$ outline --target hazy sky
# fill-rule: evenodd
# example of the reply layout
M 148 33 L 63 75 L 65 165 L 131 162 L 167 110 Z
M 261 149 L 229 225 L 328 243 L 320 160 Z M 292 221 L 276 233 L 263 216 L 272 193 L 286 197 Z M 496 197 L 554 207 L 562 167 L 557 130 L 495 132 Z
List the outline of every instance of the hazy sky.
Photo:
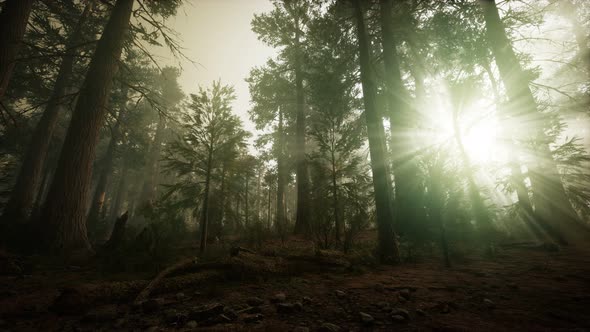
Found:
M 199 85 L 208 86 L 214 80 L 221 79 L 222 83 L 234 85 L 236 91 L 237 99 L 234 104 L 234 111 L 242 118 L 247 129 L 254 130 L 247 113 L 249 106 L 249 97 L 248 84 L 244 81 L 252 67 L 264 64 L 269 57 L 273 56 L 275 51 L 260 42 L 251 30 L 250 23 L 255 13 L 260 13 L 272 10 L 272 4 L 267 0 L 185 0 L 183 6 L 178 10 L 178 14 L 167 22 L 168 26 L 179 33 L 180 43 L 185 49 L 184 53 L 198 64 L 194 65 L 185 60 L 181 62 L 183 71 L 180 81 L 182 88 L 187 95 L 197 91 Z M 178 61 L 174 59 L 166 49 L 156 50 L 162 65 L 177 65 Z

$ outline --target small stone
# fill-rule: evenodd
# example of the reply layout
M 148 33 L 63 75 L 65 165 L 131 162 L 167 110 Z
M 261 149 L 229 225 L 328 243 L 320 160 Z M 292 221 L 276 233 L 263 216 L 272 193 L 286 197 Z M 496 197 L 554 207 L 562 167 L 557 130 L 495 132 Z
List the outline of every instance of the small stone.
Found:
M 377 285 L 376 283 L 374 287 L 377 292 L 383 292 L 385 288 L 383 284 L 379 283 Z
M 308 327 L 298 326 L 293 329 L 293 332 L 308 332 L 310 331 Z
M 159 330 L 159 327 L 157 326 L 152 326 L 148 328 L 147 327 L 146 332 L 155 332 Z
M 165 313 L 165 322 L 169 324 L 181 324 L 185 322 L 188 318 L 187 314 L 182 312 L 179 312 L 175 310 L 170 310 Z
M 295 306 L 291 303 L 278 303 L 276 307 L 278 313 L 289 313 L 294 312 L 295 308 Z
M 264 304 L 264 300 L 260 299 L 262 298 L 254 297 L 250 297 L 252 298 L 248 298 L 246 301 L 247 304 L 254 307 L 256 306 L 260 306 L 260 305 Z
M 391 312 L 392 315 L 398 315 L 404 317 L 404 318 L 409 320 L 410 319 L 410 315 L 408 311 L 402 308 L 394 308 Z
M 196 321 L 192 320 L 190 321 L 185 325 L 189 328 L 193 328 L 193 329 L 198 327 L 198 323 Z
M 416 313 L 421 316 L 425 316 L 426 314 L 426 312 L 424 310 L 420 309 L 416 309 Z
M 394 322 L 404 322 L 406 320 L 403 316 L 397 315 L 392 315 L 391 317 Z
M 366 313 L 362 312 L 359 313 L 361 320 L 361 322 L 365 325 L 369 325 L 373 324 L 374 320 L 374 318 L 370 315 Z
M 330 323 L 323 323 L 320 327 L 318 331 L 323 332 L 337 332 L 341 331 L 341 328 L 337 325 Z
M 243 320 L 247 323 L 252 323 L 262 321 L 260 320 L 264 319 L 264 315 L 260 314 L 255 314 L 253 315 L 249 315 L 245 316 Z
M 302 298 L 303 304 L 311 304 L 313 302 L 311 298 L 306 296 Z
M 186 295 L 182 292 L 177 292 L 175 296 L 177 301 L 181 301 L 185 299 L 186 297 Z
M 346 296 L 346 293 L 345 292 L 340 290 L 336 290 L 335 293 L 338 297 L 342 297 Z
M 489 299 L 487 299 L 487 298 L 483 300 L 484 303 L 487 308 L 491 309 L 495 308 L 495 303 Z
M 444 303 L 441 306 L 441 313 L 444 313 L 445 314 L 450 312 L 450 308 L 448 304 Z
M 286 299 L 286 294 L 284 293 L 277 293 L 271 298 L 271 302 L 276 303 L 284 302 Z

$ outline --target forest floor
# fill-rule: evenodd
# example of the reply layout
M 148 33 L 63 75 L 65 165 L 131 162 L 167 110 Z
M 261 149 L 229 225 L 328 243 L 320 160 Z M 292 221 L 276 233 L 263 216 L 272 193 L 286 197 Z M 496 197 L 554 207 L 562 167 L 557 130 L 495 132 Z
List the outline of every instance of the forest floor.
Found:
M 590 331 L 590 256 L 568 248 L 552 252 L 540 248 L 515 246 L 498 250 L 493 259 L 467 258 L 447 269 L 437 260 L 428 260 L 418 263 L 407 263 L 397 266 L 377 266 L 358 268 L 341 268 L 325 260 L 312 266 L 303 264 L 291 266 L 287 273 L 273 274 L 271 265 L 247 277 L 235 277 L 236 269 L 224 275 L 199 270 L 185 276 L 172 276 L 148 301 L 134 306 L 132 301 L 147 282 L 129 281 L 135 277 L 149 280 L 152 276 L 111 276 L 109 282 L 91 268 L 71 266 L 67 269 L 38 271 L 31 275 L 9 276 L 0 277 L 0 331 L 214 331 L 508 331 Z M 248 258 L 256 255 L 245 253 L 239 255 Z

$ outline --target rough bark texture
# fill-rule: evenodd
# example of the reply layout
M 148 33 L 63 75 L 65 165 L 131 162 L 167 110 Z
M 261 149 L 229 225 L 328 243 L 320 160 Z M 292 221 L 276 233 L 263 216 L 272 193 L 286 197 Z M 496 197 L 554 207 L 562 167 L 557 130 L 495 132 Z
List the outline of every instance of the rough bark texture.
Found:
M 7 0 L 3 5 L 0 15 L 0 100 L 2 100 L 7 89 L 15 65 L 15 61 L 24 35 L 29 17 L 35 0 Z
M 74 61 L 75 60 L 73 46 L 79 43 L 82 38 L 82 27 L 85 23 L 92 9 L 93 1 L 89 1 L 79 19 L 75 28 L 69 38 L 67 44 L 68 49 L 66 54 L 63 58 L 54 86 L 53 91 L 46 108 L 36 127 L 26 153 L 17 179 L 4 213 L 4 217 L 11 222 L 25 222 L 29 217 L 34 204 L 35 195 L 43 172 L 46 158 L 54 129 L 56 125 L 61 104 L 71 77 Z
M 66 254 L 76 250 L 86 250 L 90 248 L 86 232 L 85 214 L 86 210 L 94 157 L 99 131 L 104 121 L 108 98 L 121 54 L 124 37 L 128 28 L 134 0 L 117 0 L 96 50 L 80 92 L 78 99 L 59 159 L 55 176 L 42 212 L 45 228 L 44 234 L 47 246 L 54 251 Z
M 505 31 L 494 0 L 479 0 L 484 14 L 487 36 L 492 53 L 495 59 L 510 102 L 510 113 L 515 119 L 520 121 L 518 131 L 524 135 L 533 135 L 537 141 L 546 142 L 546 137 L 542 131 L 542 120 L 527 79 L 520 65 Z M 529 170 L 532 187 L 535 212 L 544 229 L 554 237 L 561 238 L 561 242 L 584 243 L 590 233 L 579 221 L 577 214 L 568 199 L 554 160 L 548 145 L 542 143 L 535 152 L 538 157 L 537 165 L 529 165 Z M 525 139 L 529 138 L 525 136 L 516 138 Z
M 380 259 L 384 261 L 399 261 L 399 249 L 393 226 L 394 222 L 390 194 L 390 187 L 383 124 L 376 107 L 376 89 L 370 62 L 369 42 L 366 33 L 363 13 L 360 0 L 354 0 L 357 28 L 362 87 L 365 110 L 364 115 L 366 120 L 374 188 L 378 231 L 378 247 Z
M 418 178 L 417 167 L 413 158 L 414 151 L 411 140 L 412 118 L 412 110 L 410 97 L 403 85 L 394 35 L 392 14 L 393 6 L 392 0 L 381 0 L 380 3 L 383 55 L 386 74 L 385 78 L 390 116 L 391 145 L 393 173 L 395 181 L 395 218 L 398 231 L 407 231 L 415 227 L 422 214 L 421 192 L 418 183 L 414 180 Z
M 303 73 L 302 72 L 300 36 L 298 23 L 296 24 L 295 57 L 295 71 L 296 93 L 296 142 L 295 146 L 296 168 L 297 194 L 296 223 L 295 221 L 295 233 L 300 234 L 308 234 L 310 230 L 309 189 L 309 180 L 305 148 L 306 124 L 306 118 L 304 108 Z

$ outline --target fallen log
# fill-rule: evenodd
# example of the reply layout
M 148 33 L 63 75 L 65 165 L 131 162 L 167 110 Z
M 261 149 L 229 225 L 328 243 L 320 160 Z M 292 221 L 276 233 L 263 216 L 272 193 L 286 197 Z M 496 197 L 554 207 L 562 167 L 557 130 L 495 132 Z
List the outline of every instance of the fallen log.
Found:
M 165 269 L 156 276 L 139 294 L 134 301 L 134 305 L 138 305 L 145 301 L 149 296 L 153 290 L 158 286 L 162 279 L 176 271 L 187 268 L 192 265 L 197 265 L 197 258 L 188 258 L 180 261 L 169 267 Z

